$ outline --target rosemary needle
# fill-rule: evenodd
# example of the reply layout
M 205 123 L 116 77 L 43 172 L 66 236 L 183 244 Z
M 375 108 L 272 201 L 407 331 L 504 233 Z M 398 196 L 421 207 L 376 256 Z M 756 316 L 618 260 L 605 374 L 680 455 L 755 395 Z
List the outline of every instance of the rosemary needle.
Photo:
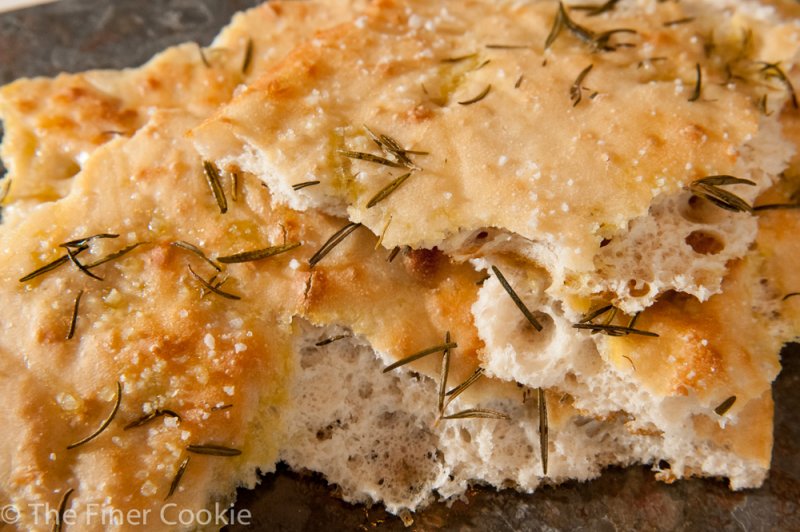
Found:
M 486 88 L 474 97 L 467 100 L 462 101 L 458 101 L 459 104 L 464 106 L 473 104 L 478 102 L 484 99 L 488 95 L 492 88 L 492 84 L 488 84 Z
M 359 227 L 363 224 L 351 222 L 344 226 L 331 236 L 313 256 L 308 261 L 310 267 L 312 268 L 324 258 L 339 244 L 348 236 Z
M 180 464 L 172 481 L 167 495 L 165 498 L 165 500 L 172 496 L 176 490 L 182 478 L 189 463 L 191 456 L 187 456 Z
M 292 250 L 300 246 L 301 242 L 295 242 L 297 243 L 286 244 L 279 246 L 273 246 L 261 249 L 248 251 L 226 256 L 217 257 L 217 261 L 224 264 L 239 263 L 254 261 L 260 260 L 278 255 Z
M 367 202 L 367 209 L 368 209 L 373 207 L 385 199 L 395 191 L 411 176 L 412 172 L 409 172 L 398 177 L 377 193 Z
M 149 243 L 147 242 L 137 242 L 119 250 L 111 253 L 92 263 L 85 265 L 86 269 L 90 269 L 100 265 L 120 258 L 140 246 Z
M 547 476 L 548 466 L 549 440 L 548 418 L 545 391 L 540 386 L 537 390 L 538 401 L 539 421 L 540 452 L 543 474 Z
M 320 180 L 311 180 L 313 181 L 308 181 L 299 183 L 292 185 L 293 190 L 297 191 L 307 187 L 316 185 L 320 184 Z
M 119 237 L 121 235 L 113 233 L 101 233 L 93 235 L 73 240 L 72 240 L 59 244 L 59 247 L 74 248 L 80 248 L 84 246 L 93 240 L 98 239 L 114 239 Z
M 443 351 L 443 355 L 440 374 L 440 379 L 438 397 L 438 410 L 440 415 L 443 414 L 445 407 L 445 400 L 450 363 L 450 348 L 446 347 Z M 451 336 L 448 330 L 445 337 L 445 345 L 449 345 L 451 342 Z
M 659 337 L 659 334 L 649 331 L 637 329 L 628 326 L 624 326 L 605 324 L 581 323 L 577 323 L 572 326 L 573 328 L 580 329 L 584 329 L 603 333 L 612 336 L 622 336 L 631 334 L 650 337 Z
M 168 409 L 157 409 L 145 415 L 140 418 L 129 423 L 123 427 L 123 430 L 127 430 L 144 425 L 160 417 L 166 416 L 175 418 L 179 421 L 183 420 L 178 413 Z
M 69 450 L 76 448 L 92 440 L 102 433 L 110 424 L 116 416 L 121 402 L 122 394 L 122 385 L 120 381 L 117 381 L 116 386 L 116 394 L 113 408 L 110 414 L 92 434 L 78 441 L 67 446 L 68 451 Z
M 55 269 L 69 261 L 69 255 L 63 255 L 55 260 L 20 278 L 19 281 L 23 283 L 33 279 L 41 275 L 49 272 Z M 76 255 L 82 251 L 89 248 L 85 248 L 75 253 Z
M 203 161 L 203 168 L 206 179 L 213 195 L 222 214 L 227 213 L 227 202 L 224 191 L 222 187 L 219 171 L 215 165 L 209 161 Z
M 104 279 L 97 275 L 92 273 L 89 269 L 78 260 L 76 251 L 69 247 L 66 248 L 67 255 L 70 261 L 82 272 L 86 275 L 94 279 L 102 281 Z M 79 251 L 82 248 L 78 248 Z
M 223 456 L 230 457 L 242 454 L 241 450 L 213 444 L 191 444 L 186 447 L 187 451 L 192 453 L 216 456 Z
M 368 153 L 339 149 L 338 153 L 344 157 L 366 161 L 391 167 L 402 168 L 404 165 L 380 156 Z
M 472 375 L 459 385 L 448 391 L 444 394 L 448 397 L 448 405 L 454 401 L 457 397 L 473 384 L 479 380 L 483 376 L 484 372 L 484 368 L 478 367 Z
M 79 307 L 80 302 L 84 292 L 83 290 L 80 290 L 76 297 L 74 304 L 73 309 L 70 326 L 66 339 L 69 340 L 73 338 L 76 329 Z
M 252 38 L 248 38 L 244 56 L 242 64 L 241 71 L 243 74 L 247 74 L 251 64 L 253 53 L 253 42 Z
M 339 334 L 341 335 L 336 335 L 325 339 L 315 343 L 315 347 L 322 347 L 342 339 L 352 337 L 348 334 Z
M 736 400 L 736 395 L 729 397 L 714 409 L 715 413 L 719 416 L 723 416 L 732 407 Z
M 528 321 L 537 331 L 541 331 L 543 328 L 541 324 L 536 319 L 527 307 L 522 301 L 501 272 L 496 266 L 492 266 L 492 270 L 500 283 L 512 300 Z
M 695 102 L 700 98 L 702 89 L 702 71 L 698 62 L 695 66 L 696 74 L 696 80 L 694 89 L 692 94 L 688 100 L 690 102 Z
M 219 286 L 212 285 L 211 283 L 203 278 L 199 275 L 188 265 L 188 268 L 194 277 L 202 284 L 204 288 L 218 295 L 227 299 L 234 300 L 239 300 L 242 298 L 240 296 L 226 292 L 220 289 Z
M 481 408 L 472 408 L 474 409 L 469 409 L 452 414 L 444 416 L 440 419 L 452 420 L 457 419 L 483 418 L 492 419 L 503 419 L 507 420 L 511 417 L 505 413 L 489 409 Z
M 428 348 L 416 353 L 399 360 L 388 366 L 382 372 L 386 373 L 394 369 L 432 354 L 450 349 L 454 349 L 458 347 L 457 343 L 453 342 L 448 343 Z
M 61 532 L 63 528 L 64 517 L 68 504 L 70 498 L 75 489 L 71 488 L 64 492 L 64 493 L 59 504 L 55 522 L 54 523 L 52 529 L 53 532 Z
M 207 256 L 201 249 L 194 245 L 190 243 L 183 241 L 175 241 L 170 243 L 172 246 L 187 250 L 197 255 L 209 264 L 216 270 L 221 273 L 221 267 Z
M 710 201 L 720 208 L 734 212 L 745 212 L 752 213 L 753 209 L 747 202 L 738 196 L 719 187 L 726 185 L 743 184 L 754 186 L 755 182 L 745 179 L 738 178 L 728 175 L 713 175 L 695 181 L 689 186 L 689 190 L 694 194 Z

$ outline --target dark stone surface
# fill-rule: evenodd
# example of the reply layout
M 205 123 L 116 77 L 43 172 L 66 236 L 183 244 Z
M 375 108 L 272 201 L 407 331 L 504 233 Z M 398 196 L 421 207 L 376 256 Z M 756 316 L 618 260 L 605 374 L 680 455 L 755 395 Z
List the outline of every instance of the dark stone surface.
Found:
M 482 488 L 470 490 L 467 503 L 436 504 L 415 515 L 412 530 L 486 530 L 655 531 L 690 530 L 747 531 L 800 530 L 800 464 L 797 445 L 800 440 L 800 350 L 795 346 L 783 352 L 785 368 L 776 385 L 775 449 L 771 474 L 763 488 L 732 493 L 722 481 L 692 479 L 667 485 L 656 482 L 646 467 L 607 470 L 600 479 L 585 484 L 570 483 L 554 488 L 544 488 L 532 495 Z M 136 66 L 169 45 L 191 40 L 207 44 L 235 11 L 257 4 L 257 0 L 116 0 L 62 0 L 57 3 L 0 15 L 0 84 L 23 76 L 54 75 L 62 71 Z M 316 476 L 296 474 L 279 467 L 279 473 L 265 476 L 259 488 L 252 491 L 240 490 L 236 509 L 248 509 L 254 514 L 251 526 L 230 526 L 230 530 L 312 531 L 317 530 L 405 530 L 401 520 L 377 508 L 349 505 L 335 498 L 335 489 Z

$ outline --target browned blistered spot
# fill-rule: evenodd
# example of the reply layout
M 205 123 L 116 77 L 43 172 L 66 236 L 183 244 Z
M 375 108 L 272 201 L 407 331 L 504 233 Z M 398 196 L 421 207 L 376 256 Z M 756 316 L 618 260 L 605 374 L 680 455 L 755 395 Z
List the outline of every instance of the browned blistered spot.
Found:
M 415 123 L 423 122 L 433 117 L 434 113 L 431 108 L 424 104 L 419 104 L 412 109 L 408 110 L 404 115 L 405 120 L 409 122 L 417 122 Z
M 153 90 L 158 90 L 162 87 L 162 83 L 156 78 L 152 77 L 148 77 L 146 80 L 146 84 L 148 89 Z
M 447 260 L 442 252 L 435 248 L 431 249 L 409 250 L 403 258 L 405 267 L 410 275 L 417 281 L 427 285 L 434 282 L 443 264 Z
M 691 124 L 681 129 L 680 132 L 692 142 L 694 143 L 701 144 L 704 142 L 704 137 L 707 141 L 708 136 L 707 132 L 701 125 Z
M 17 106 L 18 110 L 24 113 L 33 113 L 38 107 L 38 103 L 34 100 L 25 99 L 17 101 Z

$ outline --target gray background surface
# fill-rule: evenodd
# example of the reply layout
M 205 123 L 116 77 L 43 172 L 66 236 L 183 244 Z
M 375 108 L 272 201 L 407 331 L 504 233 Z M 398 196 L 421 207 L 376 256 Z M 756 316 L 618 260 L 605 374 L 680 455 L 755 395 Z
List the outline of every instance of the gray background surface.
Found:
M 648 468 L 610 469 L 600 478 L 588 483 L 569 483 L 553 488 L 544 488 L 532 495 L 482 488 L 470 490 L 467 503 L 436 504 L 416 514 L 412 530 L 489 530 L 714 530 L 725 531 L 800 530 L 800 462 L 797 451 L 800 438 L 800 350 L 795 344 L 783 352 L 784 370 L 776 383 L 775 445 L 771 475 L 762 489 L 730 493 L 725 482 L 712 480 L 688 480 L 669 485 L 655 482 Z M 208 0 L 204 2 L 188 0 L 62 0 L 56 3 L 0 15 L 0 84 L 25 76 L 51 76 L 63 71 L 78 71 L 91 68 L 119 68 L 139 65 L 169 45 L 192 40 L 206 45 L 236 11 L 257 4 L 255 0 Z M 248 509 L 254 516 L 250 527 L 229 527 L 233 530 L 405 530 L 401 521 L 378 508 L 348 505 L 335 498 L 335 489 L 316 476 L 293 473 L 280 466 L 277 474 L 266 475 L 256 491 L 239 491 L 237 509 Z

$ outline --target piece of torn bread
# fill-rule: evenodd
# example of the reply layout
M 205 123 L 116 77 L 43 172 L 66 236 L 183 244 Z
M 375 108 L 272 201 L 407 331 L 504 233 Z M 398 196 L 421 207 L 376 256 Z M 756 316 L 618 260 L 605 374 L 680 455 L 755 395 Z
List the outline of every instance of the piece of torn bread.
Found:
M 67 507 L 77 511 L 108 499 L 109 508 L 157 510 L 169 501 L 194 510 L 230 500 L 235 485 L 253 486 L 255 469 L 270 471 L 278 457 L 295 467 L 321 471 L 349 501 L 382 501 L 392 513 L 429 503 L 434 493 L 447 497 L 461 494 L 473 481 L 532 490 L 542 482 L 593 478 L 607 465 L 669 462 L 672 468 L 658 473 L 665 481 L 690 475 L 728 476 L 734 487 L 757 485 L 769 469 L 772 404 L 768 386 L 760 395 L 709 379 L 709 389 L 741 394 L 724 418 L 713 412 L 714 404 L 684 412 L 681 394 L 664 393 L 663 405 L 646 402 L 656 396 L 619 357 L 639 363 L 641 345 L 621 343 L 614 349 L 578 330 L 562 342 L 573 365 L 571 373 L 549 382 L 531 382 L 530 368 L 516 368 L 511 378 L 492 366 L 492 357 L 507 355 L 483 344 L 472 322 L 493 282 L 466 264 L 456 264 L 437 251 L 408 251 L 389 263 L 370 232 L 360 229 L 310 270 L 306 261 L 343 222 L 325 215 L 273 207 L 268 192 L 249 176 L 226 214 L 221 215 L 203 179 L 200 161 L 180 135 L 197 120 L 176 112 L 160 112 L 131 139 L 118 139 L 92 154 L 67 197 L 34 210 L 25 221 L 0 233 L 4 334 L 0 340 L 5 392 L 12 401 L 4 416 L 9 429 L 1 443 L 15 461 L 3 463 L 3 498 L 23 509 L 35 501 L 57 505 L 66 489 L 75 489 Z M 742 261 L 722 293 L 690 310 L 699 330 L 758 280 L 753 260 L 771 272 L 780 264 L 797 223 L 791 212 L 774 212 L 763 219 L 774 232 Z M 447 388 L 458 386 L 480 365 L 501 378 L 483 377 L 443 411 L 447 416 L 473 408 L 492 408 L 511 419 L 442 419 L 437 403 L 440 357 L 429 357 L 410 367 L 383 374 L 386 363 L 441 342 L 446 330 L 459 345 L 453 350 Z M 302 246 L 264 260 L 227 266 L 220 290 L 241 300 L 206 292 L 189 267 L 206 280 L 216 272 L 199 255 L 170 244 L 179 240 L 196 244 L 210 257 L 271 245 L 300 242 Z M 131 252 L 91 271 L 105 279 L 95 281 L 68 263 L 22 284 L 19 279 L 66 252 L 57 243 L 110 230 L 121 237 L 95 240 L 82 260 L 84 265 L 141 241 Z M 756 328 L 743 349 L 773 377 L 776 370 L 774 327 Z M 544 476 L 540 459 L 537 401 L 530 384 L 547 387 L 549 470 Z M 504 293 L 494 320 L 519 328 L 510 342 L 517 348 L 526 347 L 532 330 L 521 326 Z M 121 405 L 108 428 L 94 439 L 72 450 L 65 447 L 92 432 L 111 408 L 115 381 L 122 384 Z M 754 301 L 768 309 L 795 280 L 790 270 L 773 276 L 774 289 L 756 293 Z M 193 455 L 186 450 L 189 444 L 220 445 L 243 453 L 232 457 Z M 675 351 L 676 361 L 658 352 L 665 374 L 703 365 Z M 83 289 L 73 339 L 67 340 L 75 296 Z M 126 425 L 169 410 L 181 416 L 164 415 L 125 431 Z M 769 323 L 795 328 L 797 322 L 773 313 Z M 191 458 L 172 496 L 167 497 L 181 463 Z M 730 372 L 733 358 L 721 357 L 719 369 Z M 726 347 L 709 333 L 709 351 Z M 649 325 L 658 310 L 647 310 L 640 319 Z M 34 320 L 19 321 L 23 305 Z M 555 323 L 544 322 L 551 337 Z
M 104 476 L 119 471 L 103 489 L 119 508 L 158 508 L 174 480 L 186 442 L 234 445 L 245 453 L 237 457 L 193 456 L 171 500 L 195 509 L 231 497 L 235 484 L 252 485 L 254 469 L 270 470 L 277 457 L 296 467 L 321 471 L 351 501 L 381 500 L 394 513 L 430 502 L 433 493 L 456 496 L 474 481 L 531 490 L 542 482 L 592 478 L 606 465 L 668 461 L 672 468 L 658 472 L 664 481 L 691 475 L 727 476 L 735 488 L 760 484 L 769 467 L 772 405 L 768 386 L 777 371 L 777 347 L 797 334 L 796 299 L 781 300 L 799 280 L 789 266 L 797 255 L 791 236 L 798 229 L 794 211 L 770 211 L 760 214 L 757 245 L 733 265 L 720 293 L 703 304 L 679 294 L 665 296 L 639 317 L 639 328 L 661 332 L 660 338 L 607 338 L 572 329 L 571 324 L 603 297 L 559 299 L 543 289 L 551 281 L 545 268 L 503 241 L 517 237 L 488 231 L 450 252 L 475 264 L 457 264 L 438 250 L 405 250 L 390 263 L 368 230 L 358 229 L 312 269 L 307 259 L 346 221 L 272 205 L 269 194 L 247 175 L 235 201 L 228 195 L 229 211 L 221 216 L 204 180 L 199 159 L 181 137 L 198 119 L 176 112 L 158 113 L 132 140 L 117 139 L 89 157 L 66 198 L 36 210 L 0 235 L 6 277 L 2 284 L 7 339 L 3 339 L 4 390 L 17 401 L 5 420 L 14 429 L 3 445 L 28 451 L 18 462 L 4 464 L 4 495 L 19 503 L 45 500 L 56 506 L 67 485 L 76 489 L 69 507 L 101 499 Z M 441 354 L 384 375 L 385 364 L 443 341 L 447 330 L 456 342 L 447 387 L 463 382 L 479 364 L 488 373 L 448 407 L 448 415 L 471 408 L 492 408 L 512 419 L 442 419 L 437 404 Z M 68 263 L 22 287 L 17 278 L 59 255 L 57 243 L 97 231 L 120 231 L 121 238 L 94 241 L 83 262 L 141 240 L 149 243 L 94 271 L 106 277 L 103 283 L 90 279 Z M 202 290 L 187 264 L 206 278 L 215 272 L 199 256 L 168 244 L 178 239 L 194 242 L 213 257 L 263 245 L 302 242 L 301 247 L 263 261 L 229 266 L 230 279 L 218 289 L 244 298 L 236 302 Z M 68 452 L 60 448 L 79 427 L 90 433 L 111 405 L 115 376 L 125 376 L 122 405 L 111 425 L 94 440 Z M 546 326 L 538 337 L 496 282 L 475 270 L 498 265 Z M 538 407 L 532 386 L 548 387 L 548 475 L 542 475 Z M 153 410 L 174 408 L 183 418 L 159 417 L 149 425 L 123 430 L 123 424 Z M 762 201 L 790 202 L 793 184 L 786 179 L 769 191 Z M 62 340 L 70 326 L 74 295 L 84 288 L 73 340 Z M 723 333 L 742 324 L 754 327 L 746 338 L 732 339 Z M 730 409 L 719 416 L 714 410 L 730 394 L 739 394 Z M 35 309 L 33 324 L 19 322 L 21 305 Z M 32 430 L 19 424 L 35 411 L 38 417 Z M 237 343 L 243 326 L 255 336 Z M 219 425 L 213 415 L 233 416 Z M 87 206 L 104 205 L 97 214 Z
M 691 182 L 710 175 L 728 174 L 755 181 L 755 186 L 738 185 L 728 188 L 749 202 L 769 186 L 784 167 L 794 148 L 781 137 L 774 113 L 788 97 L 787 89 L 765 65 L 777 63 L 788 71 L 797 55 L 797 23 L 781 20 L 770 8 L 747 2 L 670 3 L 647 1 L 622 3 L 596 17 L 565 7 L 568 19 L 547 48 L 548 34 L 560 16 L 557 1 L 396 2 L 385 0 L 348 25 L 339 26 L 296 50 L 282 66 L 253 84 L 193 135 L 202 154 L 222 167 L 234 165 L 260 176 L 280 201 L 300 209 L 316 207 L 367 225 L 390 248 L 401 245 L 457 251 L 472 234 L 491 228 L 527 241 L 526 253 L 550 271 L 555 295 L 612 293 L 618 306 L 627 311 L 641 310 L 671 288 L 705 299 L 719 290 L 727 261 L 742 256 L 755 236 L 755 220 L 734 213 L 716 212 L 711 235 L 706 220 L 694 220 L 684 212 Z M 407 158 L 390 166 L 358 154 L 386 157 L 366 129 L 395 139 Z M 692 243 L 705 237 L 717 240 L 721 249 L 700 257 Z M 411 171 L 411 176 L 382 201 L 369 203 L 394 180 Z M 295 191 L 292 186 L 309 180 L 321 183 Z
M 80 169 L 93 150 L 118 136 L 131 136 L 158 109 L 181 109 L 199 116 L 209 116 L 222 104 L 229 100 L 238 86 L 258 78 L 302 40 L 313 35 L 316 30 L 350 19 L 359 2 L 355 0 L 322 0 L 310 2 L 269 2 L 236 15 L 207 48 L 202 49 L 193 42 L 171 47 L 140 67 L 120 71 L 97 70 L 48 78 L 22 79 L 0 88 L 0 114 L 5 130 L 1 156 L 8 172 L 0 186 L 0 190 L 9 189 L 4 201 L 6 221 L 25 216 L 30 208 L 44 201 L 51 201 L 67 195 L 73 177 Z

